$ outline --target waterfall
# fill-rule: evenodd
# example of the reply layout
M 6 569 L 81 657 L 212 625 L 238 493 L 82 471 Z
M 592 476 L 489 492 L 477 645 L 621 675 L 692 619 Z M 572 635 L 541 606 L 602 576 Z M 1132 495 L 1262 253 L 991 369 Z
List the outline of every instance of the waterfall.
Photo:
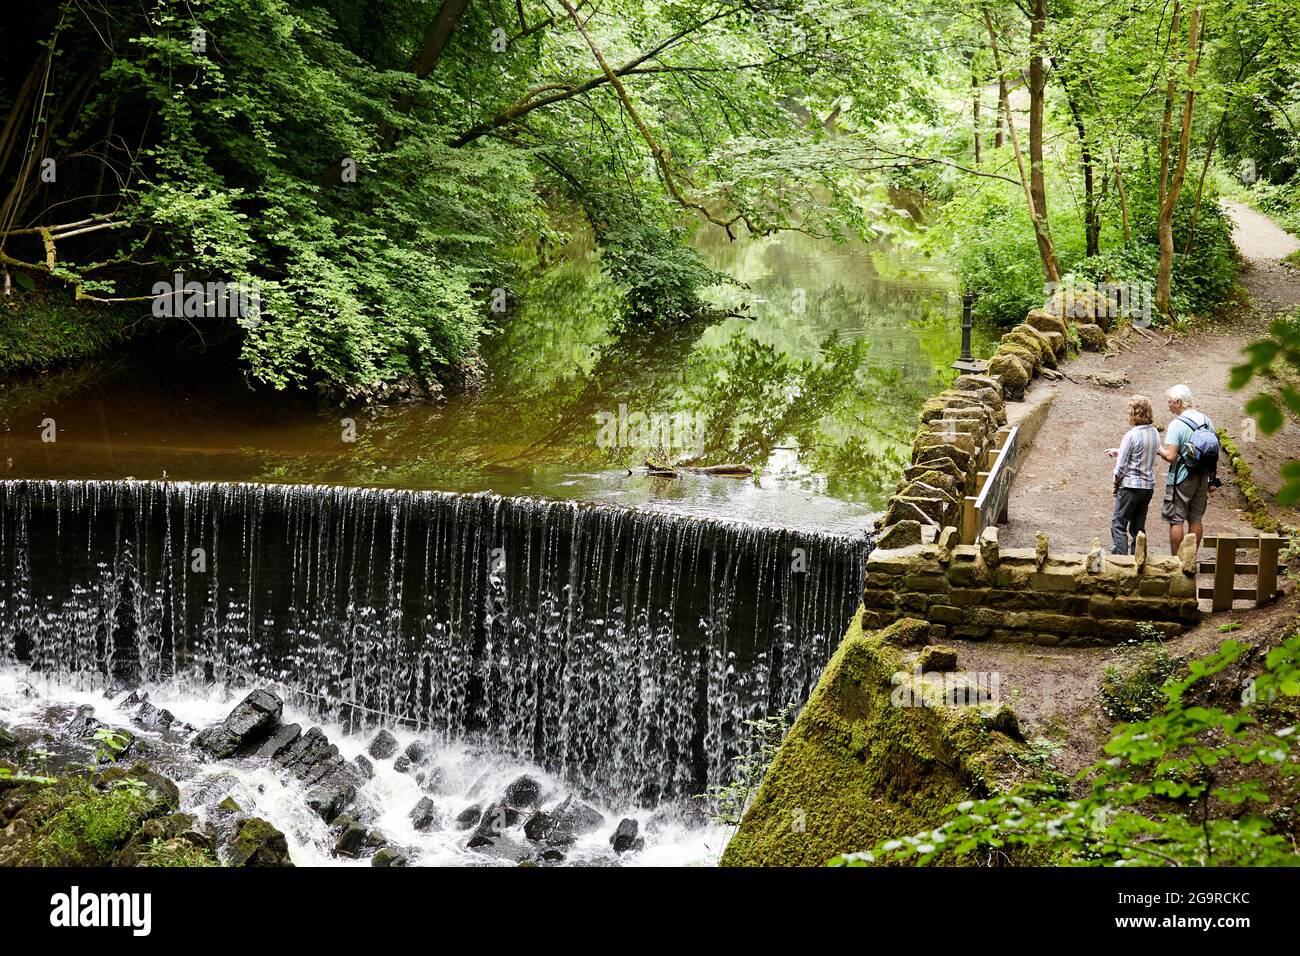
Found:
M 358 731 L 377 724 L 403 723 L 449 739 L 479 738 L 563 776 L 588 793 L 649 805 L 698 793 L 728 779 L 732 758 L 746 743 L 747 721 L 806 698 L 858 604 L 869 539 L 664 515 L 597 505 L 447 493 L 292 485 L 21 480 L 0 482 L 0 661 L 83 687 L 123 679 L 273 686 Z

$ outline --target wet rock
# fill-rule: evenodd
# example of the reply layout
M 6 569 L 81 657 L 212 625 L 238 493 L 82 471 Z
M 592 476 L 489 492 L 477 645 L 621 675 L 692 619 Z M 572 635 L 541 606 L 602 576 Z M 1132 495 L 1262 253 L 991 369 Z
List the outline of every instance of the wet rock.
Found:
M 415 829 L 422 832 L 432 829 L 438 822 L 438 813 L 432 800 L 427 796 L 421 798 L 410 812 L 409 816 Z
M 508 785 L 505 791 L 505 801 L 508 806 L 518 809 L 525 809 L 537 806 L 540 798 L 541 788 L 537 780 L 530 776 L 524 774 Z
M 486 837 L 471 839 L 467 846 L 485 855 L 517 863 L 527 862 L 533 859 L 535 853 L 531 847 L 507 833 L 498 832 Z
M 245 818 L 239 825 L 227 853 L 227 864 L 234 867 L 249 866 L 267 867 L 272 866 L 292 866 L 285 835 L 266 820 L 256 817 Z
M 18 740 L 9 730 L 0 724 L 0 753 L 16 749 L 18 745 Z
M 492 804 L 483 813 L 467 845 L 471 848 L 478 848 L 491 843 L 502 835 L 506 829 L 515 825 L 519 818 L 518 812 L 512 808 L 503 804 Z
M 250 747 L 266 738 L 279 724 L 283 703 L 277 696 L 267 691 L 258 689 L 251 692 L 227 716 L 221 723 L 201 731 L 194 740 L 194 745 L 219 759 L 230 757 L 242 748 Z
M 411 742 L 404 752 L 404 755 L 411 764 L 418 765 L 425 763 L 431 753 L 432 748 L 427 742 L 418 739 Z
M 398 750 L 398 741 L 387 729 L 381 729 L 372 741 L 367 749 L 368 755 L 377 760 L 384 760 L 392 756 Z
M 164 731 L 171 727 L 175 720 L 174 715 L 168 710 L 158 708 L 147 700 L 141 702 L 133 718 L 133 722 L 138 726 L 144 729 L 158 731 Z
M 551 837 L 551 842 L 556 842 L 555 833 L 568 834 L 572 839 L 595 831 L 604 825 L 605 819 L 601 812 L 570 795 L 554 812 L 555 820 L 555 832 Z
M 241 747 L 235 756 L 244 756 L 269 759 L 275 759 L 286 753 L 298 740 L 301 734 L 300 724 L 294 723 L 279 726 L 260 742 Z
M 383 835 L 368 828 L 365 824 L 346 814 L 336 818 L 335 824 L 340 826 L 334 849 L 334 855 L 357 858 L 366 855 L 385 846 L 388 842 Z
M 68 733 L 74 737 L 83 739 L 93 737 L 95 731 L 105 726 L 104 724 L 93 716 L 95 712 L 94 707 L 89 705 L 82 705 L 77 708 L 75 714 L 67 726 Z
M 360 772 L 344 760 L 319 727 L 314 727 L 298 738 L 275 758 L 275 762 L 286 768 L 299 780 L 308 786 L 306 803 L 327 822 L 331 822 L 354 801 L 361 781 Z
M 371 780 L 374 776 L 374 770 L 373 765 L 365 755 L 359 754 L 354 758 L 353 762 L 359 772 L 364 780 Z
M 411 768 L 411 760 L 403 754 L 394 761 L 394 769 L 400 773 L 407 773 Z
M 409 867 L 409 858 L 405 852 L 391 848 L 387 847 L 378 850 L 371 859 L 371 867 Z
M 537 811 L 524 823 L 524 833 L 527 838 L 535 842 L 543 842 L 555 830 L 556 824 L 555 818 L 551 815 L 541 811 Z
M 422 782 L 423 789 L 428 793 L 433 794 L 441 794 L 444 782 L 442 769 L 439 767 L 433 767 L 427 773 L 425 778 Z
M 550 848 L 541 852 L 540 859 L 546 862 L 553 863 L 563 862 L 566 858 L 565 854 L 559 850 L 554 848 Z
M 644 841 L 638 835 L 639 826 L 636 820 L 631 818 L 623 818 L 610 838 L 610 843 L 615 853 L 620 854 L 641 849 L 644 845 Z
M 104 691 L 102 696 L 107 700 L 113 700 L 118 697 L 133 692 L 137 688 L 138 684 L 132 680 L 119 678 L 111 681 Z
M 482 815 L 480 804 L 472 804 L 464 809 L 455 817 L 455 821 L 457 828 L 462 830 L 474 827 L 479 823 Z

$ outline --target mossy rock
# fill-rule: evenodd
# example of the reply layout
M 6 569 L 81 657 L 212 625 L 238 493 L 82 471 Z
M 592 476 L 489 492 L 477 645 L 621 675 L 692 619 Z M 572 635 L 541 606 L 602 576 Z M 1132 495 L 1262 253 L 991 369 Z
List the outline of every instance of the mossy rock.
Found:
M 1010 353 L 999 351 L 989 361 L 989 371 L 1000 378 L 1006 398 L 1016 400 L 1022 398 L 1031 378 L 1031 374 L 1022 359 Z
M 998 353 L 1015 355 L 1027 364 L 1031 378 L 1040 372 L 1043 366 L 1043 361 L 1041 353 L 1037 346 L 1029 343 L 1004 336 L 1003 340 L 998 349 Z
M 1057 332 L 1064 338 L 1067 334 L 1067 322 L 1061 315 L 1044 310 L 1030 310 L 1026 316 L 1024 323 L 1044 332 Z
M 1046 334 L 1026 323 L 1021 323 L 1011 329 L 1009 334 L 1015 336 L 1018 340 L 1031 341 L 1036 344 L 1042 356 L 1044 365 L 1050 368 L 1056 368 L 1056 354 L 1052 340 Z
M 989 726 L 978 708 L 938 708 L 893 706 L 893 675 L 906 671 L 900 643 L 913 644 L 928 627 L 925 621 L 903 619 L 874 634 L 864 633 L 856 617 L 766 775 L 755 800 L 720 860 L 724 866 L 821 866 L 839 854 L 869 850 L 886 840 L 936 826 L 946 821 L 945 808 L 964 799 L 981 798 L 1010 788 L 1025 773 L 1014 758 L 1021 745 Z M 947 863 L 976 863 L 975 858 L 948 858 Z
M 1104 351 L 1107 347 L 1107 343 L 1105 333 L 1101 327 L 1095 324 L 1082 323 L 1075 326 L 1080 338 L 1081 348 L 1090 351 Z
M 230 866 L 292 866 L 286 839 L 283 833 L 265 819 L 251 816 L 241 822 L 229 849 L 228 862 Z

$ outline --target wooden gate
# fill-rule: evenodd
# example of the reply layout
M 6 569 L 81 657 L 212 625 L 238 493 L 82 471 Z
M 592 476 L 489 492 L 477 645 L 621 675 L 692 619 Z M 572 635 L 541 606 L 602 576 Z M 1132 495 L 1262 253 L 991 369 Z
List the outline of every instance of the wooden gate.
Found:
M 1197 586 L 1198 599 L 1212 599 L 1214 611 L 1230 610 L 1234 600 L 1253 600 L 1257 608 L 1274 600 L 1278 594 L 1277 575 L 1281 540 L 1277 534 L 1262 534 L 1255 537 L 1207 536 L 1202 539 L 1202 547 L 1212 550 L 1213 559 L 1198 562 L 1198 572 L 1213 575 L 1212 587 Z M 1238 561 L 1237 550 L 1254 550 L 1256 561 Z M 1236 575 L 1254 576 L 1254 585 L 1236 587 Z

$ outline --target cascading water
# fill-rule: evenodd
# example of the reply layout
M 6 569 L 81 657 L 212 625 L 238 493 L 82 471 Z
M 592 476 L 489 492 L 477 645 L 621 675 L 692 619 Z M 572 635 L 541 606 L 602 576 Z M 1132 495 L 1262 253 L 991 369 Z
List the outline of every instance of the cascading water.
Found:
M 507 754 L 534 763 L 597 798 L 650 806 L 696 794 L 727 779 L 732 757 L 745 744 L 746 721 L 806 697 L 857 605 L 869 541 L 571 503 L 423 492 L 301 486 L 138 482 L 10 481 L 0 483 L 0 659 L 84 690 L 116 677 L 170 683 L 204 681 L 270 686 L 347 730 L 385 722 L 430 731 L 448 741 L 483 738 Z

